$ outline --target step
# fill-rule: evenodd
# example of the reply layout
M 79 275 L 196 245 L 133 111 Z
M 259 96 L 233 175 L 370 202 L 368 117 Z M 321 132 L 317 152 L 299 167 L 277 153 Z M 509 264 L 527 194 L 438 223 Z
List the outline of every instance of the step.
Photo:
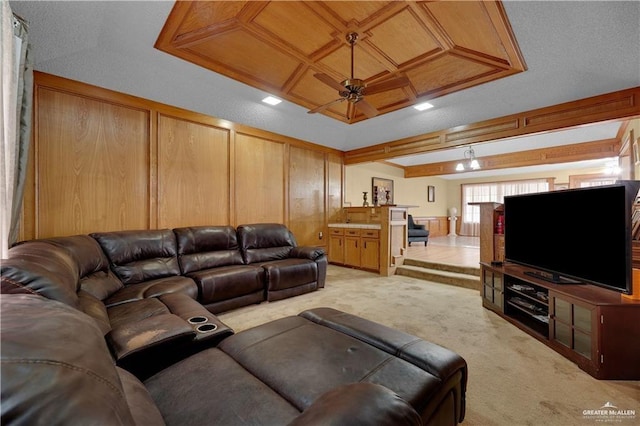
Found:
M 430 281 L 476 290 L 480 291 L 480 278 L 476 275 L 448 271 L 440 269 L 432 269 L 419 266 L 405 265 L 397 266 L 395 274 Z
M 458 273 L 462 274 L 480 276 L 480 269 L 479 265 L 474 267 L 457 265 L 423 260 L 415 259 L 404 259 L 404 265 L 411 266 L 415 266 L 424 268 Z

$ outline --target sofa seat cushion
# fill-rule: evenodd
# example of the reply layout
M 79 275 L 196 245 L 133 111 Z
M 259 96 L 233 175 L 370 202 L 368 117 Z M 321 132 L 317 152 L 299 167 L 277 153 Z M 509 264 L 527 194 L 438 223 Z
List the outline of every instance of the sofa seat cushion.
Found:
M 135 425 L 146 425 L 161 426 L 165 424 L 161 414 L 144 385 L 132 374 L 122 368 L 116 367 L 129 408 L 134 421 Z
M 191 273 L 187 276 L 196 282 L 199 292 L 199 301 L 205 305 L 242 296 L 264 291 L 264 269 L 255 265 L 230 265 Z
M 315 261 L 297 258 L 286 259 L 262 263 L 261 266 L 265 269 L 267 284 L 267 292 L 266 297 L 268 301 L 273 301 L 317 290 L 318 265 Z
M 171 276 L 137 284 L 127 285 L 107 299 L 103 301 L 107 307 L 111 307 L 120 304 L 148 298 L 158 297 L 164 294 L 177 293 L 182 293 L 194 299 L 198 297 L 198 288 L 195 282 L 191 278 L 180 276 Z
M 165 369 L 143 382 L 159 409 L 167 425 L 177 425 L 181 426 L 217 424 L 222 425 L 285 425 L 301 413 L 274 390 L 256 378 L 249 372 L 226 354 L 215 348 L 211 348 L 194 355 Z M 272 358 L 268 356 L 262 361 L 268 365 Z
M 339 331 L 322 326 L 299 316 L 280 319 L 239 333 L 224 340 L 218 347 L 270 387 L 277 390 L 285 398 L 302 411 L 327 391 L 349 383 L 368 382 L 382 385 L 390 389 L 419 411 L 417 407 L 440 389 L 442 383 L 440 379 L 411 363 Z M 311 345 L 310 342 L 323 342 L 319 345 Z

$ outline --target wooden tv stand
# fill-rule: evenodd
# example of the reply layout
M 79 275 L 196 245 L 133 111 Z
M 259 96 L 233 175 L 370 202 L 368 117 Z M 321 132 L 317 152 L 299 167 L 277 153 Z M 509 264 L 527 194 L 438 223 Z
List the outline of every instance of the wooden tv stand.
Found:
M 525 274 L 536 269 L 509 263 L 497 266 L 481 261 L 482 297 L 483 306 L 489 309 L 574 362 L 582 369 L 594 377 L 600 379 L 640 380 L 640 301 L 623 300 L 620 293 L 592 285 L 556 284 Z

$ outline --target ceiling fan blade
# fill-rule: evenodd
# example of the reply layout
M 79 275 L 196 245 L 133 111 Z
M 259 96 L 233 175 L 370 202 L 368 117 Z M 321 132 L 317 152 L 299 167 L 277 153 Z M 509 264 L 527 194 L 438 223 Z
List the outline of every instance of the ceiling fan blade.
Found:
M 368 117 L 371 118 L 377 116 L 378 112 L 377 109 L 363 99 L 362 99 L 355 103 L 356 107 Z
M 307 111 L 308 114 L 311 114 L 323 111 L 327 108 L 332 105 L 346 100 L 346 98 L 340 98 L 320 106 L 311 110 Z
M 378 83 L 375 83 L 371 85 L 366 87 L 363 91 L 363 95 L 369 95 L 403 87 L 408 85 L 410 82 L 407 77 L 401 76 L 403 77 L 398 77 Z
M 340 92 L 345 90 L 345 87 L 338 82 L 337 82 L 329 76 L 326 74 L 321 73 L 317 73 L 313 76 L 322 82 Z

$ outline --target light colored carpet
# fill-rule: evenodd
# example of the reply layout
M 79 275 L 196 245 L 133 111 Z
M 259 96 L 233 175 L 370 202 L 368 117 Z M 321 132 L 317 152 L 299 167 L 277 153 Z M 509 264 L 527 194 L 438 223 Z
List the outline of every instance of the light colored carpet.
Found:
M 381 277 L 376 274 L 329 265 L 326 288 L 315 292 L 280 301 L 251 306 L 218 315 L 221 320 L 238 332 L 274 319 L 297 314 L 303 310 L 315 307 L 326 306 L 361 316 L 404 331 L 453 350 L 461 355 L 468 363 L 469 374 L 466 418 L 463 424 L 471 426 L 512 425 L 593 425 L 604 423 L 640 425 L 640 381 L 598 381 L 581 370 L 573 363 L 488 310 L 482 308 L 480 295 L 477 291 L 403 276 Z M 635 410 L 635 415 L 598 417 L 584 414 L 585 410 L 598 410 L 608 402 L 621 410 Z

